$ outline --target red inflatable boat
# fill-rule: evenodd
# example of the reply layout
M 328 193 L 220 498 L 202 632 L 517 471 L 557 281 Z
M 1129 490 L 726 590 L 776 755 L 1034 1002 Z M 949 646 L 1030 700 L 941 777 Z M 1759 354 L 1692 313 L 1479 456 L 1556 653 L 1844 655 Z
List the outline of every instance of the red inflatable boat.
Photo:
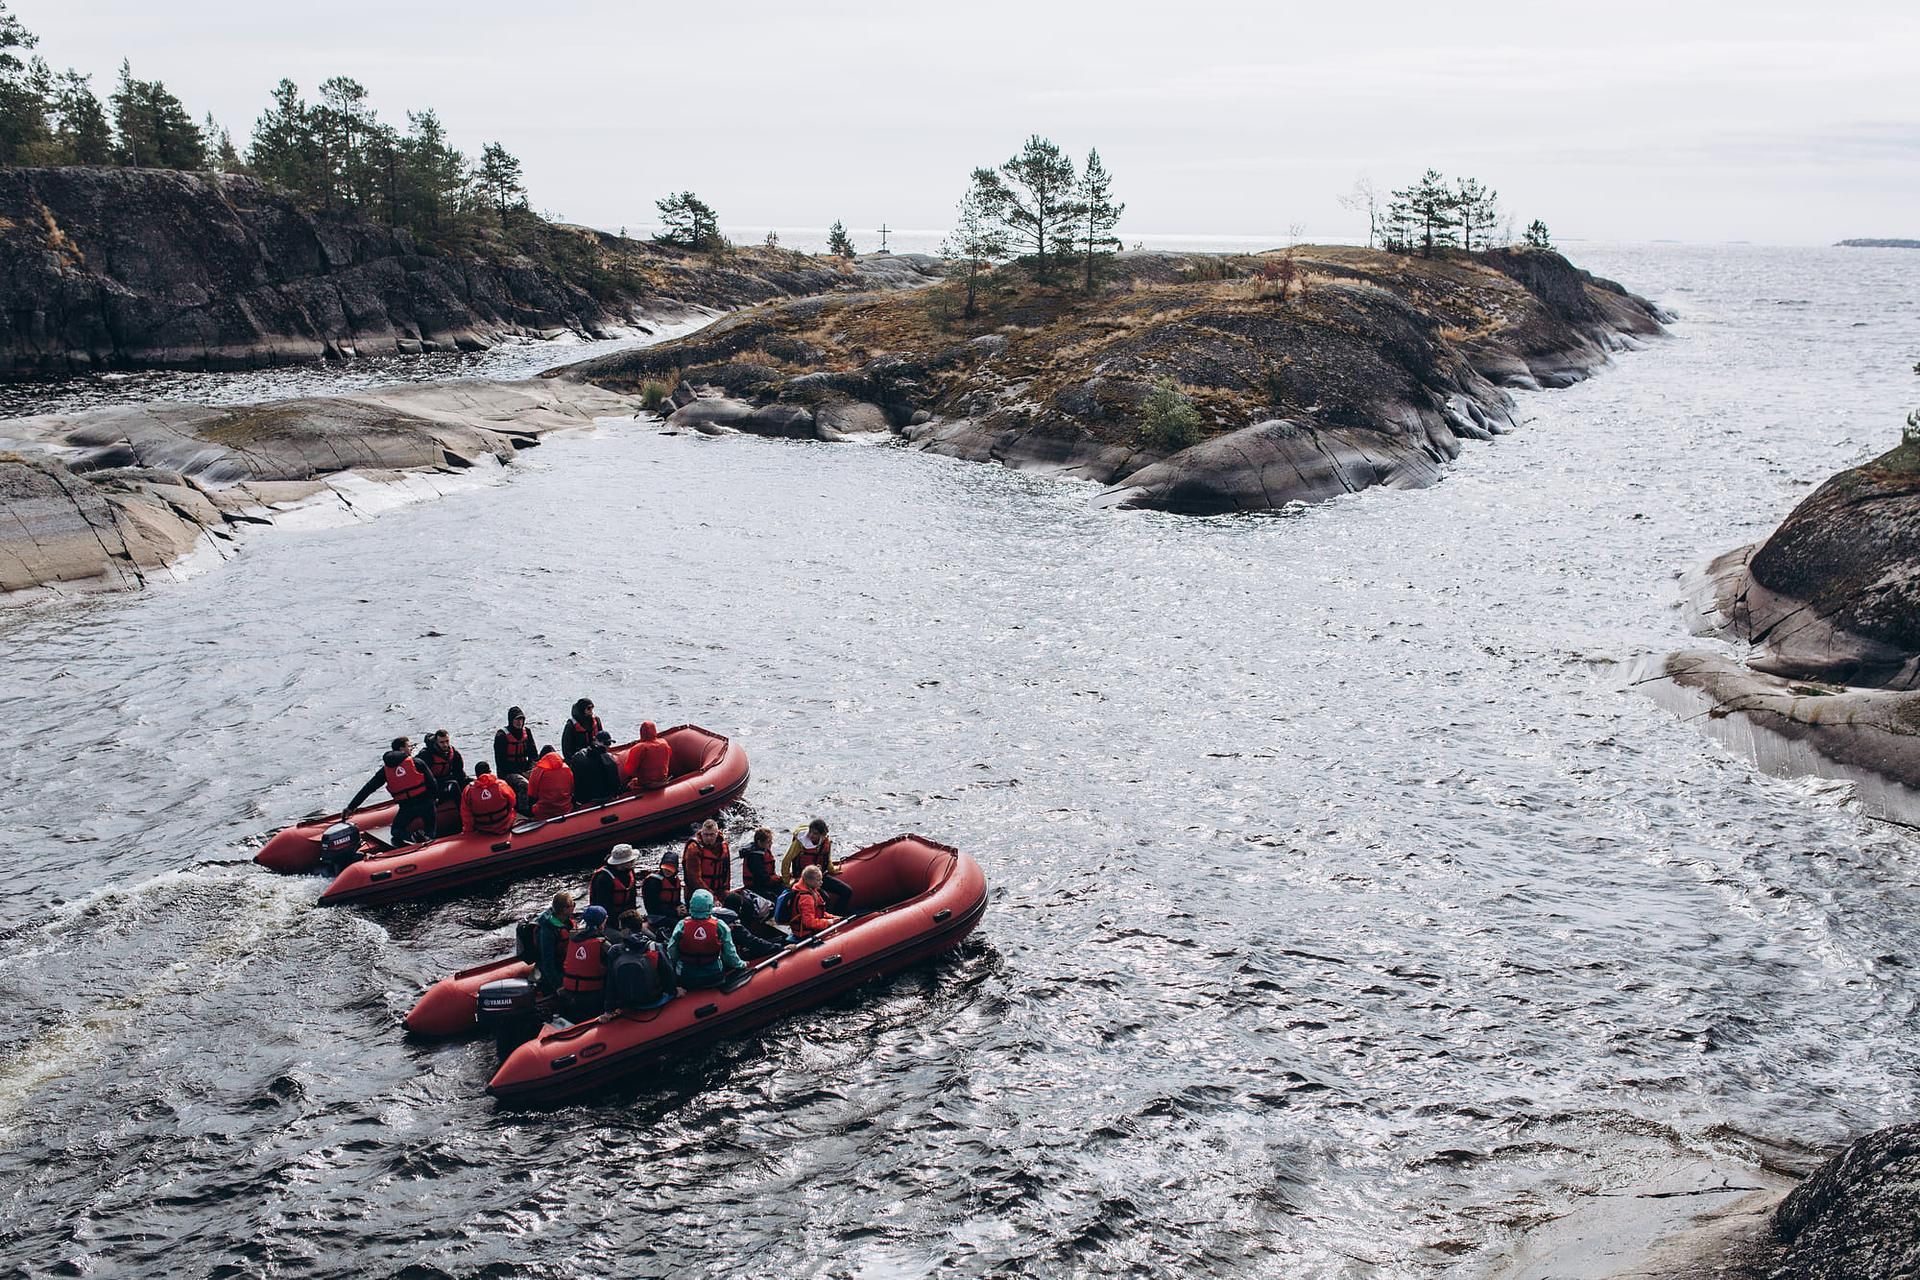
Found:
M 453 835 L 416 845 L 391 846 L 369 832 L 391 823 L 395 806 L 388 804 L 306 822 L 276 834 L 254 860 L 279 871 L 310 870 L 321 864 L 321 837 L 336 824 L 348 823 L 362 834 L 348 856 L 358 858 L 343 866 L 319 899 L 323 905 L 388 902 L 420 897 L 518 873 L 541 865 L 601 855 L 619 842 L 638 843 L 666 835 L 718 813 L 742 795 L 750 777 L 745 749 L 720 735 L 691 725 L 672 728 L 659 735 L 673 748 L 668 784 L 644 793 L 631 793 L 554 818 L 519 823 L 509 835 Z
M 722 1038 L 739 1035 L 955 947 L 977 926 L 986 909 L 986 881 L 973 857 L 916 835 L 903 835 L 861 850 L 842 862 L 837 873 L 852 889 L 854 915 L 815 937 L 758 963 L 728 989 L 684 991 L 661 1007 L 640 1012 L 611 1014 L 563 1029 L 548 1030 L 513 1050 L 492 1078 L 488 1092 L 505 1104 L 546 1104 L 590 1093 L 664 1056 L 691 1054 Z M 480 975 L 515 976 L 496 966 L 483 966 L 435 984 L 408 1018 L 408 1026 L 427 1031 L 427 1024 L 471 1026 Z M 501 961 L 524 975 L 527 966 Z

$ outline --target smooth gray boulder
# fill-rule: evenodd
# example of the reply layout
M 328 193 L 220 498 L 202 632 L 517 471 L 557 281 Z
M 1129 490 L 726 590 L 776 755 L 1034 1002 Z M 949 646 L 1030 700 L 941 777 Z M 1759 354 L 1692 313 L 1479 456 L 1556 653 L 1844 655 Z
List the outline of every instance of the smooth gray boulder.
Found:
M 808 439 L 817 438 L 814 414 L 804 406 L 776 404 L 755 409 L 739 427 L 748 433 L 779 438 Z
M 666 420 L 667 427 L 694 430 L 706 434 L 715 434 L 743 428 L 754 412 L 753 406 L 741 401 L 723 397 L 710 397 L 695 400 L 672 413 Z
M 814 417 L 823 434 L 831 432 L 838 436 L 889 432 L 892 425 L 885 412 L 876 405 L 859 401 L 843 400 L 824 403 L 814 407 Z
M 1275 509 L 1292 502 L 1316 502 L 1377 485 L 1405 488 L 1421 487 L 1438 481 L 1444 459 L 1424 440 L 1344 428 L 1315 428 L 1278 418 L 1256 424 L 1194 446 L 1138 470 L 1102 495 L 1102 504 L 1130 508 L 1145 508 L 1200 515 Z

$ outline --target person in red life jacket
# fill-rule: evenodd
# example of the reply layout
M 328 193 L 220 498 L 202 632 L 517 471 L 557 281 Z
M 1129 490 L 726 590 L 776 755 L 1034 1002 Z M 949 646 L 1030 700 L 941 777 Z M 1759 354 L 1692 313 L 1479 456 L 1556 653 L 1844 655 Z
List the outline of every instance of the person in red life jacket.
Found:
M 462 831 L 467 834 L 500 835 L 510 834 L 517 815 L 517 796 L 513 788 L 493 773 L 488 765 L 482 763 L 476 767 L 476 777 L 462 792 L 460 800 Z
M 570 757 L 583 748 L 593 743 L 604 728 L 599 718 L 594 713 L 594 704 L 590 699 L 582 698 L 573 705 L 568 722 L 563 730 L 561 745 L 562 757 Z
M 398 806 L 390 834 L 393 845 L 424 842 L 436 835 L 437 807 L 434 783 L 413 758 L 410 739 L 402 735 L 392 740 L 389 750 L 384 754 L 382 766 L 356 793 L 347 808 L 348 812 L 358 809 L 375 790 L 384 785 Z
M 542 995 L 551 996 L 560 991 L 563 979 L 565 947 L 574 926 L 573 897 L 563 890 L 554 896 L 549 910 L 536 919 L 536 958 L 535 967 L 536 985 Z
M 653 721 L 643 721 L 639 739 L 628 751 L 625 766 L 628 788 L 635 791 L 653 790 L 666 785 L 670 778 L 672 749 L 669 743 L 659 737 Z
M 623 843 L 614 846 L 602 867 L 593 874 L 589 887 L 589 903 L 605 909 L 610 920 L 619 921 L 638 903 L 637 853 L 632 845 Z
M 433 731 L 416 757 L 417 762 L 433 779 L 438 799 L 442 801 L 457 801 L 469 780 L 461 753 L 451 745 L 449 732 L 444 728 Z
M 816 866 L 822 873 L 823 891 L 835 911 L 845 912 L 852 902 L 852 889 L 834 875 L 836 869 L 832 854 L 832 842 L 827 822 L 815 817 L 805 829 L 796 830 L 782 863 L 781 873 L 791 884 L 806 866 Z
M 667 943 L 667 958 L 677 972 L 680 985 L 689 989 L 719 986 L 746 967 L 737 952 L 729 926 L 714 915 L 714 897 L 703 888 L 692 895 L 688 908 L 688 916 L 677 924 Z
M 602 933 L 607 917 L 604 907 L 590 906 L 582 913 L 582 926 L 567 940 L 562 969 L 562 987 L 568 1018 L 576 1022 L 599 1016 L 603 1010 L 604 988 L 611 946 Z
M 776 873 L 776 857 L 773 844 L 774 834 L 770 828 L 762 827 L 754 830 L 750 843 L 740 853 L 742 887 L 770 901 L 777 899 L 780 892 L 787 887 L 787 881 Z
M 493 747 L 494 766 L 498 776 L 528 775 L 539 756 L 534 736 L 527 726 L 524 713 L 520 707 L 516 706 L 508 709 L 506 727 L 496 731 Z
M 662 853 L 659 869 L 645 878 L 641 886 L 642 907 L 650 927 L 657 937 L 664 939 L 669 935 L 684 913 L 680 883 L 680 855 L 670 849 Z
M 685 845 L 682 854 L 682 865 L 685 887 L 690 903 L 692 894 L 705 888 L 716 902 L 728 892 L 730 878 L 730 847 L 717 821 L 708 818 Z
M 561 816 L 571 811 L 573 800 L 573 777 L 570 769 L 551 746 L 546 746 L 529 777 L 529 788 L 533 803 L 532 816 L 538 820 Z
M 818 865 L 809 865 L 802 871 L 799 882 L 793 887 L 792 914 L 788 927 L 797 939 L 812 937 L 839 921 L 840 917 L 825 911 L 824 877 Z

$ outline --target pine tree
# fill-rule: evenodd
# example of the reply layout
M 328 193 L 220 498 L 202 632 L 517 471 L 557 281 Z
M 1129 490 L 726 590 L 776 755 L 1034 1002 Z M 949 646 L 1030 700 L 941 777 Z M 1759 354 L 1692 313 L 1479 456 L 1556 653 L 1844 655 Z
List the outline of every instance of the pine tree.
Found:
M 205 116 L 202 128 L 206 140 L 205 155 L 208 166 L 224 173 L 244 173 L 245 166 L 235 147 L 227 130 L 220 126 L 209 111 Z
M 855 246 L 843 223 L 837 219 L 828 230 L 828 254 L 846 259 L 851 259 L 856 256 Z
M 1499 216 L 1497 192 L 1483 186 L 1477 179 L 1465 178 L 1457 180 L 1453 193 L 1455 214 L 1461 231 L 1463 247 L 1470 253 L 1474 247 L 1475 231 L 1480 232 L 1483 245 Z
M 1410 187 L 1394 193 L 1395 198 L 1404 202 L 1423 255 L 1430 258 L 1436 248 L 1453 246 L 1456 222 L 1454 193 L 1438 171 L 1430 168 Z
M 447 144 L 445 131 L 435 111 L 429 109 L 418 113 L 408 112 L 409 132 L 400 144 L 402 219 L 424 238 L 433 239 L 449 226 L 453 215 L 458 212 L 467 183 L 467 167 L 464 155 Z
M 48 145 L 50 138 L 46 120 L 45 97 L 38 84 L 44 64 L 35 58 L 31 67 L 19 54 L 37 46 L 37 37 L 23 26 L 6 8 L 4 0 L 0 0 L 0 165 L 31 163 L 40 149 Z
M 117 162 L 125 165 L 178 169 L 200 169 L 207 165 L 206 139 L 181 102 L 159 81 L 140 81 L 132 76 L 129 62 L 123 58 L 116 88 L 110 98 L 115 130 Z
M 1552 249 L 1548 226 L 1541 220 L 1536 218 L 1526 227 L 1524 243 L 1528 248 L 1544 250 Z
M 269 106 L 256 120 L 247 154 L 248 167 L 263 181 L 295 193 L 316 194 L 316 140 L 310 111 L 294 81 L 282 78 L 272 92 Z
M 1071 252 L 1079 209 L 1074 197 L 1077 179 L 1072 161 L 1052 142 L 1033 134 L 1015 156 L 1001 166 L 996 178 L 1000 183 L 999 216 L 1015 245 L 1032 250 L 1029 258 L 1034 279 L 1043 283 L 1052 280 L 1052 255 Z
M 975 169 L 971 185 L 958 206 L 955 225 L 942 246 L 943 256 L 960 268 L 965 284 L 964 317 L 971 318 L 977 313 L 977 286 L 991 266 L 1005 257 L 1009 250 L 1009 236 L 1001 220 L 1001 202 L 1004 197 L 1004 189 L 991 169 Z
M 319 104 L 313 112 L 315 134 L 320 144 L 320 166 L 325 204 L 331 209 L 336 201 L 352 210 L 363 203 L 367 188 L 364 160 L 359 148 L 372 121 L 366 106 L 367 90 L 351 77 L 334 76 L 319 85 Z
M 682 192 L 656 201 L 663 225 L 663 231 L 655 237 L 659 242 L 681 244 L 694 249 L 713 249 L 724 247 L 724 240 L 719 236 L 715 211 L 692 192 Z
M 505 150 L 501 143 L 487 143 L 483 149 L 477 177 L 478 184 L 498 214 L 502 227 L 507 226 L 508 211 L 524 203 L 525 188 L 522 184 L 522 166 L 520 161 Z
M 83 165 L 103 165 L 112 162 L 112 135 L 103 107 L 91 90 L 90 78 L 70 69 L 59 77 L 54 100 L 55 131 L 54 140 L 60 163 Z
M 1125 208 L 1124 204 L 1112 199 L 1111 176 L 1105 168 L 1096 149 L 1091 149 L 1076 188 L 1075 201 L 1079 210 L 1078 233 L 1085 264 L 1084 289 L 1090 295 L 1094 290 L 1096 261 L 1105 252 L 1118 250 L 1122 242 L 1112 234 Z

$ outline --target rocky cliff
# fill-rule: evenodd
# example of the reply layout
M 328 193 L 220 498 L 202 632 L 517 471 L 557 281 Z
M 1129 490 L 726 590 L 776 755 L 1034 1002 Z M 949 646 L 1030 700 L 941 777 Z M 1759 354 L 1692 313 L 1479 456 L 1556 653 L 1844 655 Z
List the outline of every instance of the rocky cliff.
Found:
M 1122 254 L 1099 295 L 1022 285 L 1005 273 L 986 288 L 977 316 L 964 317 L 955 284 L 914 297 L 867 295 L 780 302 L 738 314 L 684 340 L 575 365 L 559 375 L 629 392 L 651 380 L 678 382 L 676 426 L 835 438 L 849 430 L 892 427 L 921 447 L 957 457 L 1074 474 L 1112 485 L 1107 502 L 1193 513 L 1256 510 L 1330 497 L 1378 484 L 1411 487 L 1432 483 L 1466 438 L 1488 438 L 1512 425 L 1509 388 L 1560 387 L 1586 377 L 1615 351 L 1662 331 L 1659 309 L 1547 252 L 1500 252 L 1425 260 L 1337 246 L 1242 257 L 1148 253 Z M 1198 438 L 1183 446 L 1152 430 L 1145 405 L 1160 383 L 1174 382 L 1199 414 Z
M 1774 752 L 1782 771 L 1801 772 L 1810 764 L 1842 777 L 1863 777 L 1893 785 L 1867 797 L 1871 809 L 1906 822 L 1920 821 L 1920 445 L 1910 441 L 1877 458 L 1830 478 L 1796 508 L 1764 542 L 1724 554 L 1710 565 L 1696 600 L 1699 630 L 1749 646 L 1740 659 L 1709 650 L 1688 650 L 1668 657 L 1663 675 L 1704 702 L 1714 726 L 1735 718 L 1765 732 L 1769 740 L 1811 749 L 1813 758 Z
M 633 311 L 735 306 L 783 295 L 921 281 L 907 259 L 856 263 L 755 248 L 718 257 L 631 241 L 586 229 L 535 223 L 517 240 L 481 241 L 463 255 L 431 250 L 402 230 L 312 211 L 246 177 L 161 170 L 78 168 L 0 170 L 0 377 L 34 377 L 112 368 L 241 368 L 361 354 L 484 347 L 506 335 L 601 334 Z

